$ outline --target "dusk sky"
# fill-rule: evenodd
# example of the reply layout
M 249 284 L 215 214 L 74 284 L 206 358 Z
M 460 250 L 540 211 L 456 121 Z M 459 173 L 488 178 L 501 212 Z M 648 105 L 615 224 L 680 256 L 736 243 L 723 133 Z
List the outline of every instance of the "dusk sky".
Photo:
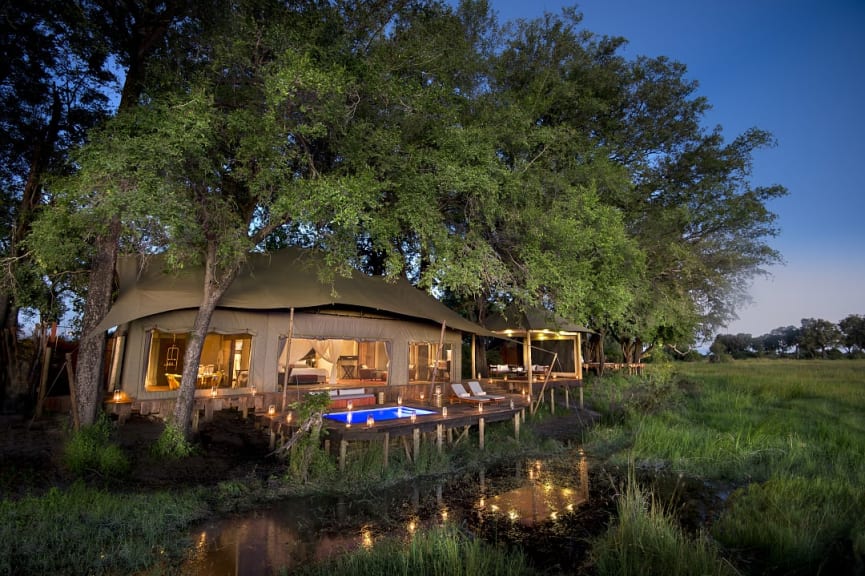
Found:
M 688 77 L 700 83 L 699 93 L 713 105 L 704 122 L 708 130 L 719 124 L 728 142 L 752 126 L 771 132 L 779 142 L 776 148 L 760 150 L 754 158 L 753 185 L 782 184 L 790 195 L 769 205 L 777 215 L 781 234 L 769 243 L 783 254 L 785 265 L 770 268 L 771 277 L 757 279 L 751 287 L 752 304 L 739 308 L 740 319 L 721 332 L 761 335 L 779 326 L 800 325 L 802 318 L 822 318 L 835 323 L 850 314 L 865 314 L 865 188 L 862 177 L 865 155 L 865 0 L 586 0 L 575 5 L 584 14 L 583 27 L 598 34 L 625 37 L 630 42 L 621 53 L 627 57 L 664 55 L 681 62 L 688 67 Z M 531 19 L 575 3 L 549 0 L 490 0 L 501 21 L 523 18 Z

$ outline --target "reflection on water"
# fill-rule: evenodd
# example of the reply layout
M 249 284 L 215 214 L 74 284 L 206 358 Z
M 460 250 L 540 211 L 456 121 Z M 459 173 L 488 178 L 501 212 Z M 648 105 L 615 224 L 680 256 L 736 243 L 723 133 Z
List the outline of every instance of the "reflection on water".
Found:
M 576 486 L 563 484 L 560 474 L 555 471 L 546 471 L 543 461 L 537 460 L 526 464 L 527 478 L 519 487 L 488 497 L 482 492 L 477 505 L 479 511 L 497 515 L 504 515 L 510 520 L 528 526 L 551 520 L 558 520 L 562 514 L 572 512 L 579 506 L 588 501 L 588 473 L 585 457 L 583 454 L 577 464 L 579 481 Z M 484 486 L 483 476 L 480 485 Z
M 588 500 L 588 471 L 585 457 L 581 452 L 574 457 L 552 461 L 532 461 L 486 473 L 437 483 L 418 483 L 390 490 L 382 497 L 358 497 L 350 501 L 342 499 L 300 499 L 283 501 L 245 516 L 219 520 L 200 527 L 190 536 L 194 539 L 181 573 L 196 576 L 251 576 L 268 575 L 326 559 L 342 552 L 360 547 L 371 548 L 380 536 L 390 534 L 409 536 L 421 528 L 448 522 L 458 522 L 469 529 L 493 521 L 509 520 L 512 525 L 528 527 L 546 522 L 555 522 Z
M 207 524 L 200 529 L 194 545 L 182 570 L 183 574 L 200 575 L 229 576 L 274 574 L 283 568 L 289 569 L 312 562 L 323 560 L 335 554 L 361 546 L 373 547 L 373 532 L 367 527 L 342 533 L 334 533 L 317 526 L 296 507 L 288 508 L 281 506 L 270 510 L 258 512 L 253 516 L 223 520 Z

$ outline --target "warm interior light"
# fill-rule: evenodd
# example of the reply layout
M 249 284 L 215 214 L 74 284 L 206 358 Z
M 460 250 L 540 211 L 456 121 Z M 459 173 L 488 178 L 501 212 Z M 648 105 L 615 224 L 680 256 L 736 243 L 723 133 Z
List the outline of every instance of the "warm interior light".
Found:
M 269 416 L 271 416 L 275 415 L 276 411 L 276 406 L 272 404 L 270 406 L 269 404 L 268 410 L 267 412 Z
M 116 403 L 117 402 L 121 401 L 122 397 L 122 393 L 120 389 L 115 389 L 113 395 L 113 399 Z
M 292 419 L 292 413 L 288 413 L 286 416 L 286 421 L 289 425 L 291 423 Z
M 217 387 L 214 386 L 211 390 L 211 397 L 217 397 L 218 393 L 218 391 Z

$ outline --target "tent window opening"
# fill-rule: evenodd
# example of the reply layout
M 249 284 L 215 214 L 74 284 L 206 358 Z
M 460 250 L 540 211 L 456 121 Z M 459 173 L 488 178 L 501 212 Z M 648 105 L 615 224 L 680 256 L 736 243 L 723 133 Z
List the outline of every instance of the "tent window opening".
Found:
M 202 352 L 195 385 L 197 389 L 226 388 L 243 388 L 249 386 L 249 371 L 252 346 L 252 336 L 246 333 L 234 334 L 223 334 L 211 333 L 206 336 Z M 171 333 L 152 329 L 147 356 L 148 360 L 145 375 L 145 391 L 162 391 L 179 389 L 182 381 L 183 361 L 187 344 L 187 334 Z
M 409 347 L 409 382 L 431 382 L 435 371 L 435 380 L 439 382 L 450 380 L 453 355 L 452 344 L 446 344 L 441 348 L 438 343 L 422 342 L 410 342 Z
M 278 362 L 276 378 L 279 386 L 286 382 L 290 385 L 306 385 L 326 384 L 330 386 L 351 385 L 366 380 L 387 381 L 390 364 L 388 349 L 389 345 L 387 341 L 344 339 L 312 339 L 294 336 L 290 341 L 283 335 L 278 342 Z

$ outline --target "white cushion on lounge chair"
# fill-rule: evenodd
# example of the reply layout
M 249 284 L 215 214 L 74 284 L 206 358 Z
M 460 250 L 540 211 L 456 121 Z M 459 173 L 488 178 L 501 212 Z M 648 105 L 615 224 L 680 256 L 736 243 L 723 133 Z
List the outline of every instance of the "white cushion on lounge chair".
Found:
M 493 400 L 500 400 L 505 399 L 505 396 L 499 395 L 495 395 L 486 393 L 482 388 L 479 381 L 469 381 L 468 385 L 472 393 L 476 397 L 480 397 L 487 398 Z

